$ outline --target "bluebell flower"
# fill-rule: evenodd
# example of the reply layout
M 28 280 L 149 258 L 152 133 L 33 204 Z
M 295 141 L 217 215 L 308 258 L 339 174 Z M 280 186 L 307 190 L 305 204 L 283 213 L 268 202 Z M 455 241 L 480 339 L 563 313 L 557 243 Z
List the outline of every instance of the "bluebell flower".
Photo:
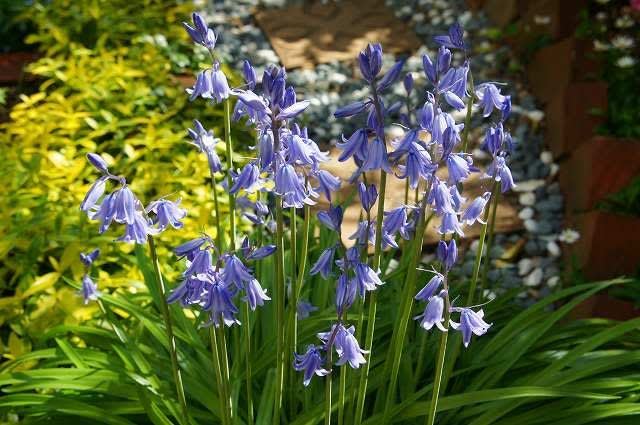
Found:
M 496 181 L 500 182 L 501 188 L 501 192 L 504 193 L 510 190 L 516 186 L 513 180 L 511 172 L 505 161 L 505 157 L 503 155 L 494 156 L 494 160 L 490 165 L 487 170 L 487 175 L 492 178 Z
M 461 218 L 461 221 L 468 226 L 473 225 L 477 221 L 484 225 L 485 223 L 481 218 L 487 203 L 489 201 L 491 194 L 490 192 L 485 192 L 483 195 L 476 198 L 472 201 L 464 212 Z
M 80 258 L 85 267 L 89 268 L 98 257 L 101 251 L 97 248 L 92 251 L 86 254 L 84 253 L 80 253 Z
M 405 62 L 404 60 L 400 60 L 393 65 L 385 74 L 379 82 L 377 87 L 379 92 L 383 92 L 384 91 L 398 80 L 399 77 Z
M 304 371 L 303 385 L 308 386 L 314 375 L 321 376 L 327 376 L 330 372 L 323 368 L 324 360 L 318 347 L 312 344 L 307 346 L 307 351 L 302 355 L 294 353 L 294 358 L 295 358 L 293 366 L 296 371 Z
M 446 91 L 443 95 L 444 98 L 447 103 L 452 107 L 457 110 L 461 110 L 466 108 L 466 106 L 462 99 L 455 93 L 452 91 Z
M 352 326 L 347 329 L 342 325 L 340 324 L 334 340 L 333 345 L 339 358 L 335 365 L 341 366 L 347 363 L 353 368 L 359 368 L 359 366 L 367 363 L 363 355 L 369 352 L 361 349 L 355 336 L 355 328 Z
M 341 162 L 345 161 L 353 156 L 360 161 L 364 161 L 367 156 L 368 140 L 367 131 L 362 128 L 357 130 L 346 140 L 343 134 L 342 137 L 343 143 L 336 143 L 336 148 L 343 150 L 337 160 Z
M 457 233 L 460 237 L 464 237 L 464 233 L 458 219 L 457 213 L 453 212 L 445 212 L 442 216 L 441 224 L 439 229 L 439 233 L 442 234 Z
M 452 55 L 449 49 L 443 46 L 441 46 L 438 51 L 437 58 L 437 71 L 440 76 L 444 74 L 450 69 Z
M 505 101 L 505 96 L 501 94 L 499 89 L 492 83 L 486 83 L 479 85 L 476 89 L 476 95 L 480 100 L 479 106 L 483 109 L 483 116 L 488 117 L 492 112 L 494 108 L 500 110 L 502 109 L 503 104 Z
M 250 162 L 244 166 L 240 173 L 233 177 L 233 184 L 229 191 L 230 194 L 237 194 L 243 188 L 247 193 L 253 193 L 261 188 L 262 182 L 260 178 L 260 171 L 256 163 Z
M 466 46 L 463 38 L 464 34 L 464 31 L 462 27 L 459 23 L 456 23 L 450 27 L 447 35 L 442 35 L 434 36 L 434 41 L 442 46 L 447 47 L 451 49 L 460 49 L 465 50 Z
M 364 221 L 360 221 L 356 230 L 353 234 L 349 236 L 349 240 L 356 240 L 359 245 L 365 245 L 368 243 L 372 245 L 375 243 L 375 221 L 373 220 L 370 222 Z
M 287 133 L 283 141 L 286 145 L 287 151 L 287 163 L 292 164 L 310 166 L 315 163 L 313 148 L 309 145 L 298 135 Z
M 296 311 L 298 312 L 298 320 L 306 319 L 306 318 L 310 316 L 312 312 L 313 312 L 319 309 L 315 306 L 310 303 L 309 303 L 304 300 L 299 300 L 298 303 Z
M 436 84 L 437 80 L 437 70 L 434 64 L 429 55 L 425 53 L 422 57 L 423 62 L 423 66 L 424 72 L 429 81 L 434 85 Z
M 254 279 L 254 278 L 250 271 L 236 255 L 232 254 L 228 254 L 224 256 L 225 265 L 221 277 L 226 286 L 233 284 L 240 290 L 243 286 L 244 282 L 249 282 Z
M 285 91 L 284 96 L 284 98 L 282 106 L 283 109 L 288 107 L 296 103 L 297 97 L 295 90 L 293 86 L 288 86 Z
M 200 72 L 196 78 L 196 82 L 193 88 L 186 90 L 190 97 L 191 102 L 198 97 L 220 102 L 228 98 L 231 92 L 225 75 L 220 68 L 219 63 L 216 62 L 212 68 Z
M 466 97 L 469 97 L 469 93 L 467 89 L 467 84 L 469 68 L 469 62 L 470 61 L 466 60 L 463 65 L 455 69 L 451 82 L 450 86 L 447 91 L 454 93 L 458 98 L 463 99 Z
M 432 297 L 442 284 L 444 280 L 444 276 L 440 273 L 434 270 L 434 275 L 424 287 L 416 294 L 415 299 L 426 302 Z
M 252 311 L 255 311 L 256 307 L 264 305 L 264 301 L 271 300 L 271 298 L 266 295 L 266 290 L 261 287 L 259 282 L 254 278 L 247 282 L 245 288 L 246 296 L 241 300 L 248 302 L 250 307 Z
M 443 324 L 444 320 L 444 299 L 446 296 L 446 291 L 442 290 L 438 295 L 430 297 L 423 313 L 415 317 L 414 320 L 420 320 L 420 326 L 426 330 L 430 330 L 435 325 L 443 332 L 447 331 Z
M 260 171 L 266 171 L 270 167 L 273 162 L 274 158 L 273 133 L 270 131 L 265 131 L 260 134 L 258 147 L 259 153 L 258 162 L 260 166 Z
M 192 305 L 199 304 L 205 292 L 206 282 L 195 276 L 190 276 L 185 279 L 178 287 L 174 288 L 170 295 L 167 298 L 167 303 L 171 304 L 180 301 L 181 307 L 186 307 Z
M 99 171 L 104 174 L 108 175 L 110 174 L 105 160 L 99 155 L 95 153 L 87 153 L 86 157 L 87 157 L 88 161 Z
M 210 250 L 204 249 L 205 250 L 189 251 L 192 257 L 187 264 L 187 269 L 183 273 L 183 277 L 188 277 L 196 275 L 203 275 L 208 273 L 212 268 L 212 258 Z
M 256 85 L 256 73 L 250 61 L 245 59 L 243 63 L 243 77 L 250 90 L 254 90 Z
M 371 82 L 376 78 L 380 71 L 382 66 L 382 47 L 379 43 L 373 44 L 369 43 L 367 47 L 359 53 L 359 66 L 362 76 L 366 81 Z
M 502 122 L 506 121 L 509 117 L 512 109 L 511 96 L 507 95 L 504 100 L 500 109 L 501 109 L 501 120 Z
M 384 212 L 383 228 L 385 232 L 391 235 L 399 232 L 402 237 L 406 240 L 410 239 L 410 227 L 407 218 L 407 206 L 401 206 L 389 211 Z
M 246 260 L 260 260 L 265 258 L 273 254 L 276 250 L 276 246 L 271 244 L 272 245 L 266 245 L 258 248 L 252 251 L 247 255 L 245 256 Z
M 212 52 L 215 46 L 217 38 L 213 30 L 208 27 L 202 17 L 197 12 L 192 14 L 193 27 L 185 22 L 182 23 L 187 32 L 195 43 L 202 45 Z
M 90 211 L 96 207 L 98 201 L 105 191 L 106 185 L 106 181 L 110 178 L 107 176 L 102 176 L 94 182 L 82 201 L 80 205 L 80 210 L 84 212 L 89 214 Z
M 477 312 L 475 312 L 469 308 L 463 308 L 453 307 L 449 310 L 460 313 L 460 323 L 450 321 L 452 327 L 462 333 L 463 337 L 463 342 L 466 348 L 469 345 L 472 335 L 480 336 L 486 333 L 492 324 L 488 324 L 483 320 L 484 314 L 482 309 Z
M 325 211 L 319 211 L 317 214 L 318 220 L 327 227 L 335 232 L 340 233 L 343 216 L 343 208 L 339 205 L 334 206 L 330 204 L 329 209 Z
M 334 112 L 334 118 L 345 118 L 359 114 L 365 111 L 371 102 L 360 101 L 355 102 L 339 108 Z
M 447 156 L 446 161 L 447 166 L 448 170 L 449 180 L 449 184 L 456 184 L 462 181 L 466 180 L 470 173 L 470 165 L 466 158 L 459 154 L 452 154 Z
M 275 119 L 279 120 L 286 120 L 294 118 L 301 113 L 310 105 L 310 101 L 305 100 L 303 101 L 297 102 L 283 109 L 282 109 Z
M 83 297 L 83 301 L 85 305 L 91 301 L 95 301 L 100 297 L 101 293 L 97 288 L 97 286 L 93 280 L 86 273 L 82 279 L 82 283 L 81 290 L 77 293 Z
M 466 198 L 462 196 L 458 190 L 458 189 L 457 185 L 452 185 L 449 189 L 451 194 L 451 198 L 453 203 L 452 205 L 454 210 L 457 212 L 459 212 L 462 206 L 466 201 Z
M 175 229 L 179 229 L 183 227 L 183 223 L 180 221 L 187 215 L 187 211 L 179 207 L 181 199 L 178 199 L 175 203 L 169 200 L 163 199 L 151 203 L 146 210 L 147 213 L 152 212 L 156 214 L 156 219 L 155 221 L 159 229 L 163 231 L 170 225 Z
M 329 172 L 325 170 L 319 170 L 315 175 L 318 181 L 319 185 L 319 189 L 325 196 L 328 201 L 331 202 L 331 193 L 336 191 L 340 189 L 340 179 Z
M 432 184 L 432 188 L 429 194 L 428 202 L 434 205 L 436 214 L 441 215 L 446 213 L 453 212 L 453 201 L 451 193 L 446 183 L 436 178 Z
M 152 229 L 150 220 L 144 216 L 140 212 L 136 211 L 134 218 L 133 223 L 125 223 L 125 234 L 117 239 L 115 240 L 130 243 L 144 244 L 147 243 L 147 239 L 148 235 L 152 235 L 160 233 L 162 229 Z
M 380 279 L 377 273 L 366 264 L 362 263 L 355 266 L 355 275 L 352 281 L 357 285 L 358 291 L 361 297 L 364 299 L 365 291 L 372 291 L 377 289 L 377 286 L 380 286 L 384 284 Z
M 366 153 L 366 157 L 362 166 L 362 171 L 369 171 L 382 169 L 388 173 L 392 172 L 388 159 L 386 147 L 383 141 L 379 138 L 375 138 L 368 147 Z
M 188 261 L 193 261 L 194 257 L 200 249 L 203 244 L 210 240 L 206 237 L 200 237 L 184 243 L 173 249 L 174 253 L 179 257 L 187 257 Z
M 488 127 L 485 132 L 485 137 L 481 146 L 481 148 L 489 152 L 493 156 L 497 155 L 502 146 L 504 137 L 504 132 L 502 123 L 498 123 L 495 127 L 493 126 Z
M 241 324 L 235 316 L 238 311 L 237 307 L 232 302 L 233 293 L 228 286 L 224 285 L 219 276 L 214 273 L 206 274 L 205 291 L 202 297 L 202 309 L 210 313 L 210 320 L 202 326 L 208 326 L 212 324 L 218 327 L 223 324 L 230 327 L 235 324 Z
M 376 186 L 372 184 L 367 187 L 364 183 L 360 182 L 358 187 L 358 191 L 361 204 L 363 209 L 368 213 L 377 200 L 378 195 Z
M 403 85 L 407 94 L 407 96 L 411 95 L 413 89 L 414 83 L 413 77 L 411 72 L 408 72 L 405 76 L 403 81 Z
M 288 208 L 292 207 L 301 208 L 306 204 L 312 205 L 316 202 L 309 198 L 308 194 L 300 177 L 291 164 L 285 164 L 276 171 L 275 182 L 275 192 L 283 198 L 283 207 Z
M 349 309 L 355 300 L 357 288 L 357 284 L 354 282 L 349 280 L 348 275 L 343 274 L 339 276 L 336 292 L 336 309 L 339 315 L 342 315 L 344 311 Z
M 236 95 L 240 101 L 246 105 L 250 110 L 250 112 L 256 113 L 258 117 L 262 115 L 271 114 L 271 110 L 268 105 L 265 99 L 251 91 L 245 90 L 234 90 L 234 95 Z M 258 122 L 262 120 L 258 119 L 255 121 Z
M 314 275 L 319 273 L 325 280 L 331 275 L 336 247 L 335 246 L 325 249 L 320 256 L 317 261 L 310 270 L 310 275 Z
M 446 272 L 450 271 L 457 260 L 458 251 L 455 239 L 452 238 L 448 245 L 444 240 L 439 241 L 438 247 L 436 252 L 438 260 L 444 265 Z
M 194 129 L 188 129 L 188 133 L 192 140 L 191 144 L 197 147 L 199 150 L 207 155 L 208 162 L 211 174 L 222 171 L 222 165 L 219 156 L 217 155 L 216 148 L 217 141 L 214 137 L 213 131 L 207 131 L 198 120 L 194 120 Z

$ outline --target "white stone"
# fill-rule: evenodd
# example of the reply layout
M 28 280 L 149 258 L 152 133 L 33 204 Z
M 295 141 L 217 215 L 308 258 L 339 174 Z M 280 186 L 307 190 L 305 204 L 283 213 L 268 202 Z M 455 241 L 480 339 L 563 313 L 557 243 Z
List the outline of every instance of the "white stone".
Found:
M 524 278 L 523 283 L 527 286 L 531 287 L 535 287 L 539 285 L 542 281 L 543 277 L 543 271 L 542 269 L 538 267 L 538 268 L 534 269 L 531 273 Z
M 527 113 L 527 117 L 536 124 L 540 122 L 544 117 L 544 112 L 540 110 L 532 110 L 534 111 L 530 111 Z
M 534 212 L 533 208 L 529 207 L 525 207 L 525 208 L 521 210 L 518 214 L 518 217 L 523 220 L 527 220 L 533 218 L 535 212 Z
M 534 261 L 529 258 L 522 258 L 518 263 L 518 272 L 519 276 L 524 276 L 528 274 L 532 270 L 534 266 Z
M 543 163 L 548 165 L 552 163 L 553 161 L 553 156 L 551 152 L 549 151 L 542 151 L 540 155 L 540 159 Z
M 558 276 L 553 276 L 549 278 L 546 283 L 549 288 L 553 288 L 557 286 L 560 282 L 560 277 Z
M 538 229 L 538 222 L 532 219 L 527 219 L 529 220 L 525 220 L 524 223 L 525 229 L 529 232 L 533 233 L 537 231 Z
M 519 202 L 521 205 L 528 206 L 532 206 L 535 204 L 536 198 L 534 193 L 532 192 L 526 192 L 528 193 L 524 193 L 519 196 Z
M 545 184 L 545 180 L 539 179 L 532 179 L 534 180 L 529 180 L 518 182 L 516 188 L 515 186 L 514 191 L 519 192 L 532 192 Z
M 551 240 L 552 241 L 548 241 L 546 247 L 548 252 L 554 257 L 559 257 L 561 254 L 561 250 L 559 246 L 555 241 Z
M 552 163 L 550 166 L 550 176 L 555 176 L 559 171 L 559 165 L 555 163 Z
M 564 229 L 561 233 L 558 238 L 559 241 L 569 244 L 573 244 L 574 243 L 578 240 L 580 239 L 580 233 L 573 229 L 567 228 L 569 229 Z

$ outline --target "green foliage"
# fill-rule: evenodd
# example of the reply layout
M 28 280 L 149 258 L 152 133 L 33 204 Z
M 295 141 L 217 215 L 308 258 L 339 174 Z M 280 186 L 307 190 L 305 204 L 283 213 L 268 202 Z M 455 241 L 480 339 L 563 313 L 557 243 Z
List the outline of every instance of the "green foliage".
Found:
M 440 401 L 441 424 L 576 424 L 601 423 L 640 414 L 636 393 L 640 387 L 640 376 L 635 366 L 640 358 L 640 319 L 619 323 L 596 319 L 574 322 L 563 320 L 574 307 L 589 296 L 625 281 L 615 281 L 570 287 L 521 312 L 514 309 L 508 297 L 485 308 L 496 323 L 489 333 L 464 350 L 448 380 L 447 390 Z M 102 312 L 95 322 L 82 325 L 58 325 L 44 334 L 38 344 L 44 347 L 5 363 L 0 370 L 0 385 L 5 394 L 0 401 L 0 412 L 58 422 L 123 424 L 140 423 L 169 424 L 177 414 L 178 408 L 170 373 L 166 339 L 157 306 L 162 300 L 149 293 L 132 294 L 123 288 L 101 298 Z M 206 330 L 197 328 L 203 317 L 173 305 L 172 310 L 178 342 L 178 352 L 193 423 L 208 423 L 220 413 Z M 427 359 L 436 348 L 434 335 L 416 329 L 405 346 L 405 367 L 401 370 L 400 391 L 402 400 L 393 406 L 393 423 L 419 424 L 427 411 L 431 386 L 432 364 L 417 368 L 419 342 L 426 335 Z M 254 351 L 252 360 L 254 392 L 257 400 L 258 423 L 268 424 L 273 400 L 275 352 L 272 342 L 276 331 L 271 305 L 259 311 L 253 325 L 253 346 L 262 348 Z M 284 397 L 292 396 L 299 409 L 286 422 L 297 425 L 319 423 L 323 414 L 323 384 L 315 381 L 303 391 L 299 373 Z M 370 392 L 383 388 L 382 372 L 394 311 L 395 291 L 385 291 L 379 318 L 379 329 L 372 363 Z M 243 350 L 233 331 L 229 338 L 234 405 L 243 406 Z M 318 325 L 329 323 L 333 307 L 327 303 L 321 311 L 300 322 L 300 345 L 314 340 Z M 153 279 L 150 263 L 140 250 L 137 257 L 146 279 Z M 259 269 L 261 280 L 268 283 L 273 267 L 267 264 Z M 323 283 L 305 282 L 305 291 L 321 291 Z M 460 338 L 450 338 L 450 351 L 460 342 Z M 238 410 L 238 423 L 244 423 L 245 412 Z M 376 424 L 380 417 L 373 415 L 365 423 Z M 560 305 L 555 311 L 548 311 L 552 304 Z M 374 397 L 369 397 L 372 410 Z
M 20 18 L 20 15 L 24 13 L 29 7 L 29 2 L 26 0 L 0 0 L 0 40 L 2 40 L 0 47 L 0 52 L 23 51 L 30 48 L 24 42 L 24 37 L 33 29 L 31 24 Z
M 640 21 L 637 14 L 632 12 L 627 0 L 614 0 L 604 4 L 594 1 L 590 2 L 589 7 L 581 12 L 581 21 L 576 31 L 577 37 L 589 40 L 594 44 L 594 53 L 603 63 L 601 78 L 608 83 L 608 106 L 606 123 L 598 131 L 603 134 L 626 138 L 640 138 L 640 123 L 638 119 L 640 112 L 640 97 L 631 94 L 640 92 L 640 80 L 637 76 L 640 65 L 640 48 L 637 42 L 640 31 Z
M 96 225 L 87 221 L 77 208 L 96 175 L 86 162 L 86 152 L 101 151 L 115 172 L 125 175 L 144 202 L 158 196 L 174 193 L 184 198 L 189 214 L 186 228 L 195 233 L 170 234 L 162 237 L 162 245 L 175 244 L 201 230 L 216 231 L 208 228 L 213 210 L 206 158 L 186 142 L 186 129 L 194 118 L 201 118 L 219 137 L 222 133 L 222 107 L 192 106 L 185 97 L 184 88 L 172 74 L 172 66 L 165 50 L 151 43 L 140 43 L 127 47 L 125 41 L 143 35 L 135 31 L 163 31 L 176 26 L 177 11 L 161 2 L 148 2 L 147 9 L 136 2 L 115 2 L 82 0 L 35 6 L 32 17 L 40 32 L 29 38 L 48 53 L 28 69 L 41 80 L 40 90 L 34 95 L 22 95 L 10 114 L 11 121 L 0 126 L 0 156 L 3 162 L 0 178 L 3 189 L 0 206 L 0 326 L 4 326 L 0 338 L 8 343 L 4 355 L 12 357 L 29 348 L 33 336 L 58 323 L 78 323 L 95 313 L 95 308 L 85 308 L 70 288 L 62 286 L 61 276 L 79 277 L 83 271 L 77 254 L 97 246 L 103 251 L 100 281 L 104 288 L 124 286 L 145 290 L 140 275 L 130 257 L 131 247 L 110 243 L 118 234 L 110 232 L 98 237 Z M 101 37 L 90 48 L 78 43 L 85 34 L 73 25 L 66 32 L 69 21 L 84 20 L 87 26 L 99 21 Z M 226 218 L 228 201 L 220 187 L 221 209 Z M 236 142 L 239 147 L 249 136 L 236 129 Z M 183 37 L 178 45 L 189 46 Z M 219 147 L 222 156 L 225 148 L 222 142 Z
M 640 215 L 640 177 L 636 177 L 625 187 L 616 193 L 608 197 L 598 205 L 599 208 L 605 210 L 621 214 L 625 214 L 637 216 Z

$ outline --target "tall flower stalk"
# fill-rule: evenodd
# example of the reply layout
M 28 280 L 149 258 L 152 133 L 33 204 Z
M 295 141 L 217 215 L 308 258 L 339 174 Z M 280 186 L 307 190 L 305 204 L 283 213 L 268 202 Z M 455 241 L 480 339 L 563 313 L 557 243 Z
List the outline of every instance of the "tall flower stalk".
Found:
M 490 329 L 482 310 L 472 305 L 479 277 L 485 238 L 490 252 L 499 195 L 515 186 L 506 161 L 514 144 L 504 126 L 512 104 L 495 83 L 473 84 L 462 28 L 457 24 L 435 41 L 440 45 L 434 61 L 428 54 L 422 57 L 428 88 L 415 108 L 411 93 L 419 95 L 410 73 L 402 78 L 407 96 L 403 105 L 385 103 L 391 87 L 401 80 L 404 59 L 382 72 L 382 46 L 370 43 L 358 56 L 359 71 L 369 91 L 368 97 L 335 110 L 335 118 L 363 117 L 361 126 L 338 144 L 338 162 L 353 161 L 357 167 L 347 183 L 356 186 L 360 211 L 355 233 L 342 235 L 345 200 L 336 195 L 343 182 L 321 167 L 329 159 L 298 120 L 311 102 L 298 99 L 295 88 L 288 83 L 286 69 L 273 64 L 266 67 L 260 80 L 248 59 L 242 66 L 243 84 L 232 89 L 214 53 L 217 36 L 196 13 L 191 24 L 183 24 L 194 42 L 207 48 L 213 62 L 198 74 L 194 86 L 186 91 L 191 99 L 223 104 L 225 166 L 218 156 L 218 139 L 197 120 L 188 131 L 190 143 L 206 156 L 213 191 L 215 239 L 204 232 L 172 249 L 179 261 L 184 261 L 179 284 L 166 296 L 154 236 L 172 227 L 180 230 L 186 211 L 165 196 L 143 207 L 124 177 L 112 174 L 102 156 L 90 153 L 87 160 L 101 173 L 80 206 L 104 233 L 114 222 L 126 228 L 119 241 L 149 245 L 155 276 L 153 292 L 162 296 L 161 307 L 182 423 L 189 421 L 169 303 L 190 309 L 208 331 L 222 425 L 243 421 L 252 425 L 261 412 L 254 412 L 253 379 L 268 367 L 253 367 L 259 338 L 251 333 L 255 310 L 274 297 L 275 373 L 271 423 L 294 421 L 298 408 L 297 382 L 300 378 L 308 386 L 314 377 L 325 378 L 324 423 L 330 425 L 336 403 L 338 424 L 361 424 L 367 411 L 381 412 L 382 423 L 391 423 L 401 361 L 416 302 L 424 304 L 422 314 L 413 317 L 424 331 L 441 330 L 427 424 L 435 424 L 439 397 L 446 387 L 446 377 L 461 348 L 456 345 L 453 355 L 446 353 L 449 331 L 460 331 L 464 347 Z M 378 301 L 386 286 L 397 280 L 403 283 L 399 306 L 394 306 L 395 321 L 376 402 L 368 404 L 370 367 L 373 351 L 379 352 L 375 336 Z M 326 327 L 316 334 L 317 340 L 301 348 L 298 339 L 298 322 L 318 308 L 301 299 L 308 274 L 326 280 L 318 290 L 323 304 L 335 289 Z M 491 189 L 470 200 L 463 196 L 464 182 L 474 173 L 481 172 L 471 153 L 470 130 L 474 108 L 493 120 L 480 146 L 492 159 L 483 175 Z M 466 306 L 454 305 L 461 289 L 450 272 L 457 262 L 458 243 L 466 228 L 481 222 L 481 237 Z M 234 157 L 230 121 L 242 122 L 256 133 L 255 156 L 242 164 Z M 307 255 L 313 250 L 312 207 L 322 197 L 329 207 L 316 209 L 317 221 L 331 233 L 320 255 L 307 272 Z M 424 233 L 433 221 L 442 238 L 436 250 L 437 266 L 430 271 L 421 268 Z M 385 200 L 389 173 L 404 181 L 404 203 L 390 206 Z M 267 292 L 258 279 L 264 277 L 259 261 L 275 253 L 275 278 Z M 87 272 L 81 292 L 87 302 L 100 298 L 100 292 Z M 228 233 L 224 230 L 217 189 L 226 191 L 229 201 Z M 385 128 L 395 122 L 394 113 L 407 109 L 400 119 L 404 135 L 393 139 Z M 233 379 L 244 366 L 246 397 L 238 396 Z M 395 249 L 405 251 L 395 271 L 385 274 Z M 340 369 L 337 404 L 334 399 L 334 372 L 346 365 L 361 372 Z M 241 219 L 254 225 L 255 233 L 242 235 Z M 456 123 L 453 112 L 466 109 L 465 123 Z M 426 340 L 423 336 L 418 358 L 426 363 Z M 456 66 L 452 58 L 456 50 L 464 52 L 464 60 Z M 227 328 L 243 326 L 231 336 L 231 348 L 227 343 Z M 483 288 L 489 264 L 488 251 L 480 284 Z M 431 275 L 425 286 L 417 292 L 425 271 Z M 105 195 L 107 182 L 114 182 L 117 188 Z M 298 210 L 303 210 L 304 219 L 299 230 Z M 379 175 L 378 184 L 368 181 L 373 174 Z M 310 405 L 312 398 L 305 396 L 304 406 Z M 420 365 L 414 382 L 421 380 Z M 85 257 L 90 266 L 92 253 Z

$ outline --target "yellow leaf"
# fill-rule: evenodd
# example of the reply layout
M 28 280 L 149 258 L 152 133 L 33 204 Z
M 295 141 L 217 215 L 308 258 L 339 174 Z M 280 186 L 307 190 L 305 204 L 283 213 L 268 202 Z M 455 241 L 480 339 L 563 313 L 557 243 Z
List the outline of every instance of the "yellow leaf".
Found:
M 30 351 L 29 345 L 22 340 L 18 335 L 13 332 L 9 335 L 8 346 L 8 352 L 5 356 L 12 359 L 18 358 L 17 357 Z
M 60 277 L 60 273 L 56 272 L 51 272 L 37 278 L 32 284 L 22 295 L 23 299 L 41 291 L 43 291 L 53 286 L 57 282 Z

